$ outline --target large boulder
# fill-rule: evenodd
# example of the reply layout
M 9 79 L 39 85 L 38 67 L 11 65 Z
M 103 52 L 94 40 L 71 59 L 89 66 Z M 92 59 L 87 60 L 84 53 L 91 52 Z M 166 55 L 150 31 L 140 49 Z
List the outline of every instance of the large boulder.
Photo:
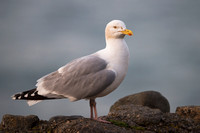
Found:
M 170 105 L 168 101 L 161 93 L 154 91 L 145 91 L 143 92 L 142 92 L 134 94 L 124 97 L 120 99 L 111 106 L 110 111 L 111 111 L 115 110 L 118 106 L 125 105 L 129 105 L 131 104 L 136 105 L 140 105 L 149 107 L 153 109 L 159 109 L 163 112 L 166 113 L 164 112 L 169 112 L 170 110 Z

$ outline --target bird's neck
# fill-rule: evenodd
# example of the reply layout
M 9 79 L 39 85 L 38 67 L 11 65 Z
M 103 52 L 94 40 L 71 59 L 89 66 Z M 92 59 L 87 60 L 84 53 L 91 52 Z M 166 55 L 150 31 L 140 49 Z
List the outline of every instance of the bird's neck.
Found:
M 124 70 L 118 70 L 121 71 L 127 71 L 129 62 L 129 50 L 126 43 L 124 39 L 106 39 L 106 48 L 98 52 L 101 57 L 102 58 L 107 60 L 110 66 L 117 69 L 121 69 L 122 68 L 117 68 L 122 64 L 123 64 L 123 68 L 122 69 Z
M 121 57 L 125 58 L 129 58 L 129 50 L 127 45 L 124 39 L 122 38 L 116 39 L 110 38 L 112 39 L 106 39 L 106 46 L 105 50 L 109 52 L 107 53 L 111 54 L 109 55 L 114 57 L 113 58 L 120 56 Z

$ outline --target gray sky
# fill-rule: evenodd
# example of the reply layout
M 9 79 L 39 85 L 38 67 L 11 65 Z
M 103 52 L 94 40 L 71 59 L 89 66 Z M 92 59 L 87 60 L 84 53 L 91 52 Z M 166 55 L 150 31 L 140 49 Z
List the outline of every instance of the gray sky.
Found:
M 94 52 L 105 47 L 104 30 L 107 23 L 114 19 L 119 19 L 125 22 L 127 27 L 134 32 L 134 37 L 126 37 L 126 41 L 129 47 L 131 56 L 128 73 L 125 79 L 118 89 L 105 97 L 97 99 L 97 106 L 99 115 L 106 115 L 111 105 L 120 98 L 127 95 L 147 90 L 153 90 L 161 92 L 169 101 L 171 106 L 171 112 L 174 112 L 177 106 L 190 105 L 199 105 L 200 97 L 200 16 L 200 1 L 194 0 L 170 0 L 166 1 L 162 0 L 118 0 L 112 1 L 104 0 L 92 2 L 88 0 L 83 1 L 53 0 L 17 0 L 2 0 L 0 3 L 0 63 L 0 104 L 1 108 L 0 113 L 0 118 L 5 114 L 25 115 L 32 114 L 38 115 L 42 119 L 48 119 L 53 116 L 58 115 L 82 115 L 89 118 L 89 102 L 84 100 L 72 102 L 66 99 L 62 100 L 44 101 L 33 106 L 29 107 L 25 101 L 14 101 L 9 97 L 15 93 L 34 88 L 37 79 L 57 69 L 68 62 L 74 59 Z

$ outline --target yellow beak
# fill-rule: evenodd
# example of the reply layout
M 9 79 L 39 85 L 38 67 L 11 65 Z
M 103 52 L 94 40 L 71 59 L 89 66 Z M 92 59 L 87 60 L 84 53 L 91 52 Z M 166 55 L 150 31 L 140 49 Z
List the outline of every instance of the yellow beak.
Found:
M 132 36 L 133 34 L 133 32 L 131 30 L 127 29 L 123 30 L 125 31 L 121 31 L 122 33 L 127 35 Z

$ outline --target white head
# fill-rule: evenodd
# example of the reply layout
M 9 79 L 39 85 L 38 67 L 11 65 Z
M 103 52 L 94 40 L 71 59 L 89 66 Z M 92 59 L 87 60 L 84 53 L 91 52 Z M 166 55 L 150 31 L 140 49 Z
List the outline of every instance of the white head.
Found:
M 106 39 L 113 38 L 124 38 L 125 35 L 129 35 L 129 36 L 133 35 L 132 31 L 127 29 L 126 30 L 126 26 L 123 21 L 119 20 L 112 20 L 112 21 L 108 23 L 105 29 L 105 33 Z

